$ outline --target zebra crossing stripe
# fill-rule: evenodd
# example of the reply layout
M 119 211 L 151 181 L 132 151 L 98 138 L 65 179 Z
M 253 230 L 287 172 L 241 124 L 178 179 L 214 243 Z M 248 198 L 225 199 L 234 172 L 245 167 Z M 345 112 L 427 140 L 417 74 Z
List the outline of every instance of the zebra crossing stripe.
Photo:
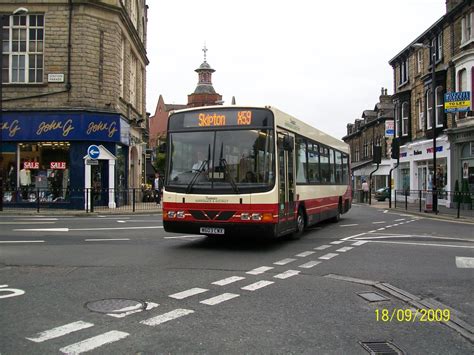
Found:
M 197 294 L 203 293 L 208 291 L 207 289 L 197 288 L 194 288 L 181 292 L 175 294 L 169 295 L 169 297 L 180 300 Z
M 94 326 L 94 324 L 81 321 L 71 323 L 38 333 L 36 337 L 26 338 L 31 341 L 39 343 L 52 339 L 60 337 L 64 335 L 85 329 Z
M 216 305 L 223 302 L 240 296 L 238 294 L 226 293 L 224 293 L 224 294 L 201 301 L 200 303 L 208 305 Z
M 299 271 L 293 270 L 289 270 L 274 276 L 274 278 L 283 279 L 285 279 L 299 274 L 301 272 Z
M 123 332 L 114 330 L 105 333 L 82 341 L 74 344 L 69 345 L 60 349 L 61 352 L 65 354 L 80 354 L 84 352 L 90 351 L 106 344 L 118 341 L 127 337 L 130 334 Z
M 183 309 L 176 309 L 172 311 L 161 315 L 156 316 L 140 322 L 142 324 L 150 326 L 156 326 L 163 323 L 182 317 L 186 315 L 194 313 L 194 311 L 193 310 Z

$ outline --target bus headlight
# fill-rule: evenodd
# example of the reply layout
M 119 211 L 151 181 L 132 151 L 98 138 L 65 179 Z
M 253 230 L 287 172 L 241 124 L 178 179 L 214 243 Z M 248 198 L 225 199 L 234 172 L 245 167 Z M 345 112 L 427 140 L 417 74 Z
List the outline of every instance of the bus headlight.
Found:
M 174 211 L 168 211 L 167 216 L 168 218 L 172 219 L 176 217 L 176 212 Z
M 250 220 L 250 214 L 248 213 L 241 213 L 241 220 Z
M 260 213 L 253 213 L 252 216 L 252 220 L 255 221 L 260 221 L 262 218 L 262 214 Z
M 177 218 L 185 218 L 185 212 L 183 211 L 178 211 L 176 214 Z

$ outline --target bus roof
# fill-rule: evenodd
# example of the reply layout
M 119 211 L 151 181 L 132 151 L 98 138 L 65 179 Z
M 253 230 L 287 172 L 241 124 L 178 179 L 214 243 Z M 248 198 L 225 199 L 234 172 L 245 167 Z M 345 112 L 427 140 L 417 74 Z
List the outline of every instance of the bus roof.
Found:
M 247 108 L 262 108 L 271 110 L 274 114 L 277 127 L 282 128 L 293 133 L 298 134 L 346 153 L 350 153 L 349 145 L 341 140 L 329 135 L 318 129 L 272 106 L 266 106 L 234 105 L 217 105 L 213 106 L 207 106 L 190 108 L 173 111 L 169 114 L 206 109 L 226 109 L 230 108 L 234 109 Z

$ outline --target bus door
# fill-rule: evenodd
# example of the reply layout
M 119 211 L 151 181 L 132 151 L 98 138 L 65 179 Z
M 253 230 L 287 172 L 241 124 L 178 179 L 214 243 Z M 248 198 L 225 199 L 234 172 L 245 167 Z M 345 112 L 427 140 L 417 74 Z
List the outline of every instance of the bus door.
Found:
M 295 191 L 294 168 L 294 138 L 288 134 L 278 133 L 278 141 L 277 145 L 278 149 L 278 171 L 279 177 L 278 181 L 279 185 L 279 225 L 278 230 L 279 234 L 295 228 L 295 216 L 294 212 L 295 206 Z

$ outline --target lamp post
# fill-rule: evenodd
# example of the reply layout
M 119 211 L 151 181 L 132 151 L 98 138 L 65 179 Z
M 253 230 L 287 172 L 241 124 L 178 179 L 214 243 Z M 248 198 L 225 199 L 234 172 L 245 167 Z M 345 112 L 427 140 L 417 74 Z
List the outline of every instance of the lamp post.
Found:
M 2 137 L 3 131 L 3 104 L 2 106 L 3 98 L 3 30 L 5 19 L 9 19 L 9 15 L 0 14 L 0 211 L 3 211 L 3 202 L 4 192 L 3 187 L 4 183 L 3 178 L 3 153 L 2 155 L 3 147 L 3 141 Z
M 417 48 L 428 48 L 431 50 L 432 70 L 431 77 L 432 111 L 432 130 L 433 136 L 432 140 L 433 150 L 433 155 L 432 159 L 433 163 L 432 190 L 432 195 L 433 199 L 432 204 L 432 211 L 437 214 L 438 212 L 437 180 L 436 175 L 437 166 L 436 161 L 436 155 L 437 151 L 436 142 L 436 94 L 435 90 L 436 88 L 435 84 L 436 74 L 435 70 L 436 60 L 436 43 L 435 39 L 433 39 L 430 46 L 422 43 L 416 43 L 411 46 Z

